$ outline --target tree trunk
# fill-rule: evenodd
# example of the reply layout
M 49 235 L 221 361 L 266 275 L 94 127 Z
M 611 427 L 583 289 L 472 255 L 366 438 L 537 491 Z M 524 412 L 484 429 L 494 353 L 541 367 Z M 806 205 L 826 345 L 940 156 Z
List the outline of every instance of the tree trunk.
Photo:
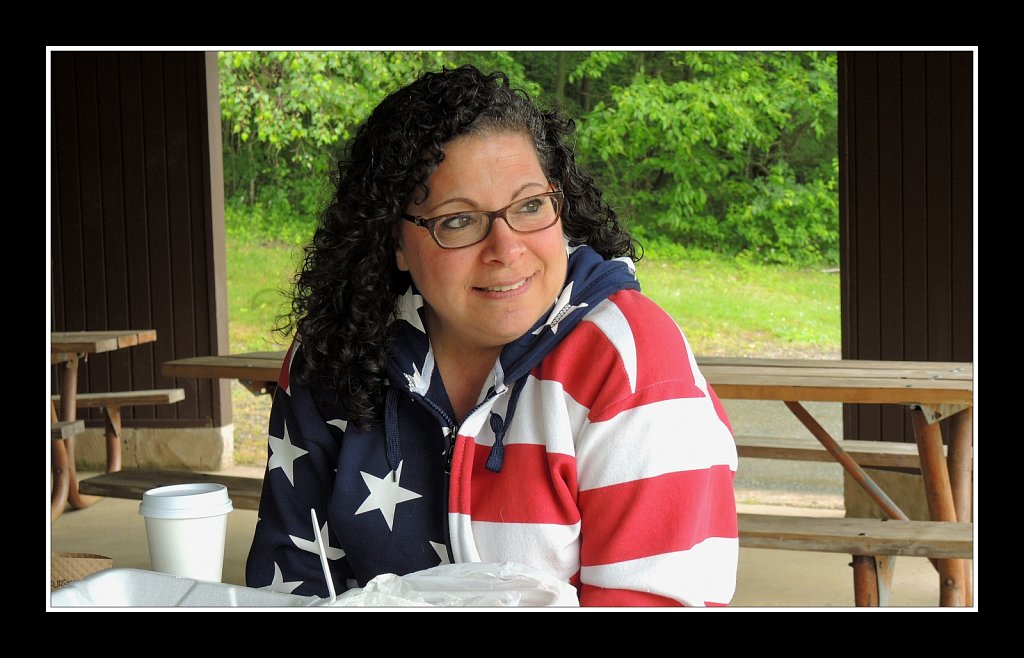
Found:
M 558 52 L 557 64 L 555 94 L 556 102 L 559 108 L 564 107 L 565 101 L 566 63 L 567 54 L 564 52 Z

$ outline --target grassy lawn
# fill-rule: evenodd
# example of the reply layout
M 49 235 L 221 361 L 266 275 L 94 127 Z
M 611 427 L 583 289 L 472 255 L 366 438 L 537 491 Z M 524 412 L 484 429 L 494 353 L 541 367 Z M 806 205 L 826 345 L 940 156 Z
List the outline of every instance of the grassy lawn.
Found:
M 840 347 L 840 291 L 838 274 L 812 270 L 743 264 L 720 258 L 702 258 L 698 261 L 670 262 L 644 258 L 636 267 L 643 291 L 669 313 L 683 329 L 697 355 L 778 356 L 797 353 L 838 356 Z
M 838 358 L 840 349 L 839 274 L 772 266 L 750 265 L 703 254 L 692 259 L 665 260 L 646 256 L 636 267 L 644 293 L 661 305 L 681 326 L 697 355 L 770 356 L 809 355 Z M 299 247 L 242 242 L 228 238 L 227 251 L 230 348 L 232 352 L 282 350 L 289 342 L 273 330 L 288 309 L 287 290 L 303 254 Z M 264 464 L 266 459 L 266 426 L 271 401 L 269 396 L 253 396 L 236 382 L 231 386 L 235 423 L 235 462 L 239 464 Z

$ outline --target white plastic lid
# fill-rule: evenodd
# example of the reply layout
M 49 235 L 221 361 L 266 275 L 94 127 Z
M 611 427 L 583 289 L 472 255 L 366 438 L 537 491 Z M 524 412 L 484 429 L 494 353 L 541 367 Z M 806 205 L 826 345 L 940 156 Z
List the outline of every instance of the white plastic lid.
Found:
M 151 518 L 174 519 L 203 518 L 227 514 L 234 509 L 225 486 L 217 483 L 186 483 L 155 488 L 145 492 L 139 510 L 139 514 Z

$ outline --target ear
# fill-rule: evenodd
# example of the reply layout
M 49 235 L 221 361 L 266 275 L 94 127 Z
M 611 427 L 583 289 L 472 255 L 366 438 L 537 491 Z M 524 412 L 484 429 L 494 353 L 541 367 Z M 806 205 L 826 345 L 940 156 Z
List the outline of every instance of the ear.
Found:
M 401 243 L 400 239 L 395 251 L 396 260 L 396 264 L 399 270 L 407 272 L 409 271 L 408 265 Z

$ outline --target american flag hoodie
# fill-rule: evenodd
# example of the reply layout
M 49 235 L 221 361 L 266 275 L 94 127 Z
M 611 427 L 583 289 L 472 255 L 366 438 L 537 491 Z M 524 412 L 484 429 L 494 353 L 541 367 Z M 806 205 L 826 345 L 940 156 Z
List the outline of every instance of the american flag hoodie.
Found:
M 629 259 L 606 260 L 587 246 L 571 247 L 565 287 L 551 309 L 531 330 L 504 348 L 472 412 L 458 426 L 424 331 L 422 297 L 411 287 L 399 301 L 389 351 L 388 380 L 381 421 L 367 430 L 351 425 L 332 392 L 301 387 L 289 377 L 304 362 L 301 342 L 295 342 L 286 356 L 269 422 L 269 455 L 256 529 L 246 568 L 247 585 L 303 595 L 328 596 L 310 517 L 316 510 L 336 591 L 362 586 L 381 573 L 405 574 L 451 562 L 517 562 L 545 570 L 577 586 L 582 606 L 726 605 L 734 593 L 738 551 L 737 526 L 733 484 L 738 458 L 725 410 L 699 370 L 685 337 L 671 317 L 641 293 Z

